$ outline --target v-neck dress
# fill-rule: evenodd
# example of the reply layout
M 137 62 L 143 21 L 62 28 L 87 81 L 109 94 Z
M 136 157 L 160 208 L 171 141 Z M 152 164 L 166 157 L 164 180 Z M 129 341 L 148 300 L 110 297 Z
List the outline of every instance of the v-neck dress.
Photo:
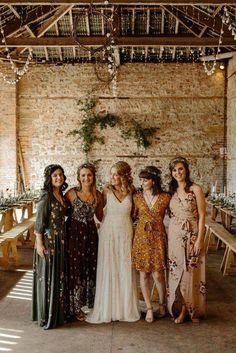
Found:
M 175 193 L 172 197 L 170 204 L 171 217 L 169 226 L 168 237 L 169 291 L 168 303 L 169 311 L 172 316 L 178 316 L 181 310 L 180 293 L 184 299 L 185 304 L 191 318 L 196 318 L 204 316 L 206 308 L 205 283 L 205 255 L 203 251 L 200 256 L 196 257 L 193 250 L 198 234 L 198 212 L 195 194 L 189 191 L 185 198 L 181 198 Z
M 67 283 L 66 287 L 67 291 L 67 318 L 73 318 L 80 314 L 80 311 L 83 306 L 93 307 L 95 294 L 96 280 L 97 257 L 98 241 L 98 237 L 97 230 L 94 218 L 96 204 L 82 201 L 76 192 L 76 196 L 71 205 L 71 214 L 68 218 L 67 223 L 66 253 Z
M 170 197 L 168 194 L 163 192 L 159 194 L 155 202 L 150 209 L 142 193 L 137 193 L 134 197 L 134 201 L 135 209 L 138 213 L 138 221 L 135 233 L 133 245 L 132 256 L 133 264 L 136 270 L 148 273 L 162 271 L 166 269 L 167 253 L 167 244 L 165 227 L 163 223 L 165 212 L 169 205 Z
M 135 271 L 132 269 L 131 254 L 133 234 L 133 226 L 131 218 L 132 200 L 132 195 L 127 195 L 122 202 L 118 200 L 111 190 L 107 192 L 107 202 L 105 210 L 105 216 L 99 230 L 98 265 L 97 266 L 97 282 L 94 309 L 86 320 L 91 323 L 100 323 L 114 321 L 135 321 L 139 319 L 140 315 L 138 309 L 137 293 L 135 277 Z
M 37 249 L 34 250 L 33 263 L 33 289 L 32 312 L 32 319 L 45 329 L 53 328 L 65 322 L 65 303 L 64 298 L 65 294 L 64 285 L 64 249 L 65 225 L 66 207 L 61 204 L 52 194 L 45 193 L 42 197 L 38 204 L 35 227 L 35 231 L 43 236 L 43 240 L 47 253 L 44 257 L 40 257 L 37 252 Z

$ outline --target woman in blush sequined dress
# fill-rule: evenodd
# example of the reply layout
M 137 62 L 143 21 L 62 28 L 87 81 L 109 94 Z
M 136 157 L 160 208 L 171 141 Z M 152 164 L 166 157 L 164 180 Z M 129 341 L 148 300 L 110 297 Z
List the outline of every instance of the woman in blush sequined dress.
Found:
M 160 170 L 153 166 L 147 166 L 139 174 L 142 186 L 142 192 L 138 193 L 134 196 L 135 214 L 138 219 L 138 221 L 135 233 L 132 255 L 133 259 L 133 264 L 136 270 L 140 272 L 140 285 L 147 309 L 146 317 L 146 321 L 150 323 L 153 322 L 153 310 L 151 300 L 150 280 L 152 276 L 157 288 L 159 296 L 159 313 L 162 318 L 165 314 L 165 308 L 166 286 L 165 280 L 166 258 L 167 245 L 165 228 L 163 222 L 165 212 L 169 205 L 170 197 L 168 194 L 162 191 L 160 174 Z
M 85 306 L 92 309 L 94 302 L 96 283 L 97 255 L 98 243 L 98 238 L 97 229 L 94 216 L 100 221 L 103 216 L 103 202 L 101 193 L 96 190 L 95 168 L 91 163 L 86 163 L 81 165 L 78 169 L 77 175 L 79 186 L 71 189 L 66 193 L 66 197 L 71 206 L 71 211 L 67 221 L 67 238 L 66 242 L 67 270 L 67 318 L 75 318 L 80 321 L 85 320 L 86 316 L 82 309 Z
M 170 186 L 170 190 L 172 197 L 170 204 L 171 217 L 169 227 L 168 236 L 169 290 L 168 305 L 170 314 L 175 318 L 175 323 L 179 324 L 184 322 L 186 316 L 189 316 L 193 322 L 199 322 L 199 318 L 205 316 L 205 262 L 204 245 L 205 213 L 205 198 L 202 190 L 200 186 L 191 181 L 188 161 L 182 157 L 177 157 L 171 161 L 170 166 L 171 179 Z

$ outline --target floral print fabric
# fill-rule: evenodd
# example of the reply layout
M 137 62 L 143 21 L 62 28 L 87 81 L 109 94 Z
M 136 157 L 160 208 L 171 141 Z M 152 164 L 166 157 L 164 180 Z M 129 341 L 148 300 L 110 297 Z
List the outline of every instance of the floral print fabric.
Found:
M 38 321 L 38 324 L 46 329 L 53 328 L 65 322 L 65 310 L 64 299 L 65 295 L 64 290 L 64 250 L 65 222 L 66 208 L 51 195 L 45 194 L 38 204 L 35 228 L 36 233 L 43 234 L 43 240 L 47 253 L 44 258 L 39 256 L 36 249 L 34 250 L 33 265 L 33 289 L 32 312 L 32 317 L 33 321 Z
M 168 256 L 169 278 L 169 292 L 168 303 L 169 311 L 174 317 L 180 313 L 182 303 L 180 301 L 181 294 L 188 311 L 191 318 L 197 318 L 205 315 L 205 256 L 203 253 L 198 257 L 195 256 L 194 251 L 194 246 L 198 233 L 198 215 L 196 199 L 194 194 L 191 192 L 186 195 L 185 199 L 180 199 L 177 193 L 174 194 L 170 202 L 171 219 L 170 220 L 168 235 Z
M 167 193 L 160 193 L 155 203 L 151 209 L 148 206 L 144 198 L 142 193 L 137 193 L 134 197 L 135 210 L 138 212 L 138 223 L 135 232 L 132 254 L 133 266 L 139 271 L 150 273 L 150 272 L 163 271 L 166 267 L 166 253 L 167 249 L 165 228 L 163 222 L 165 211 L 168 208 L 170 197 Z
M 67 317 L 73 317 L 79 315 L 80 311 L 83 306 L 93 307 L 95 294 L 97 260 L 98 238 L 97 231 L 94 219 L 94 204 L 82 201 L 77 195 L 72 204 L 72 213 L 67 222 L 67 240 L 66 244 L 67 266 Z

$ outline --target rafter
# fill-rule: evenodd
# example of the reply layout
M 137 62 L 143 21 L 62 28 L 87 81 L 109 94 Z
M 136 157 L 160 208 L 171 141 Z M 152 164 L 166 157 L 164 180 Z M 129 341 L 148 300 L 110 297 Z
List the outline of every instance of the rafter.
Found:
M 222 25 L 222 21 L 218 14 L 217 13 L 214 17 L 208 14 L 204 11 L 198 8 L 192 6 L 182 7 L 184 6 L 180 6 L 176 7 L 176 9 L 183 14 L 186 15 L 192 20 L 210 28 L 216 32 L 216 33 L 220 33 L 221 31 Z M 229 34 L 229 32 L 226 26 L 224 26 L 224 30 L 225 34 Z
M 176 18 L 183 26 L 187 28 L 188 31 L 192 33 L 196 36 L 200 36 L 201 31 L 198 26 L 192 24 L 192 21 L 190 24 L 190 20 L 186 19 L 181 12 L 179 12 L 178 8 L 176 8 L 172 6 L 166 6 L 162 5 L 163 9 Z
M 72 13 L 72 9 L 70 9 L 69 12 L 70 26 L 71 34 L 75 33 L 74 32 L 74 26 Z M 75 60 L 76 56 L 76 51 L 75 47 L 72 48 L 73 53 L 73 57 Z
M 159 46 L 161 45 L 166 46 L 202 46 L 213 47 L 218 46 L 219 41 L 219 37 L 203 37 L 183 36 L 179 35 L 175 36 L 164 36 L 153 37 L 149 36 L 129 36 L 125 37 L 125 36 L 116 37 L 116 46 Z M 69 47 L 78 46 L 78 44 L 73 37 L 46 37 L 36 38 L 21 37 L 17 38 L 7 38 L 7 45 L 0 43 L 0 47 L 60 47 Z M 82 45 L 89 46 L 96 46 L 105 45 L 106 41 L 106 37 L 102 36 L 85 36 L 77 38 Z M 233 37 L 232 36 L 228 37 L 222 37 L 222 46 L 231 46 L 236 47 L 236 43 Z
M 36 21 L 38 21 L 55 11 L 55 8 L 51 6 L 44 6 L 39 8 L 41 9 L 39 11 L 38 7 L 33 8 L 30 12 L 29 12 L 22 16 L 22 18 L 16 18 L 15 21 L 8 24 L 4 27 L 4 33 L 5 37 L 8 37 L 13 35 L 17 33 L 18 31 L 23 29 Z
M 17 17 L 16 18 L 20 19 L 20 15 L 19 14 L 13 6 L 8 4 L 7 6 L 8 6 L 12 13 L 15 13 L 13 14 Z M 34 33 L 29 26 L 30 25 L 25 25 L 25 27 L 28 33 L 31 37 L 35 37 L 35 34 Z
M 50 4 L 57 5 L 79 4 L 83 5 L 87 4 L 91 5 L 91 0 L 83 0 L 76 2 L 73 0 L 49 0 L 45 1 L 39 0 L 27 0 L 21 1 L 11 0 L 6 1 L 8 4 L 23 5 Z M 132 0 L 109 0 L 109 4 L 120 5 L 156 5 L 157 2 L 153 0 L 136 0 L 138 1 Z M 214 0 L 213 3 L 209 0 L 192 0 L 190 4 L 199 5 L 210 5 L 215 4 L 213 5 L 230 4 L 235 5 L 235 0 Z M 189 5 L 189 0 L 171 0 L 171 5 L 172 4 L 185 5 Z M 104 5 L 104 1 L 100 0 L 92 0 L 92 4 L 97 4 Z M 158 4 L 162 4 L 169 5 L 170 1 L 164 0 L 158 0 Z M 0 4 L 6 4 L 5 0 L 0 0 Z
M 42 25 L 37 31 L 37 37 L 42 37 L 54 24 L 58 22 L 60 18 L 64 16 L 68 11 L 72 9 L 74 5 L 70 5 L 66 6 L 60 6 L 57 10 L 54 15 L 50 17 L 47 21 L 45 21 Z
M 179 27 L 179 22 L 180 21 L 176 20 L 175 29 L 175 33 L 177 36 Z M 173 47 L 172 56 L 173 60 L 175 57 L 176 51 L 176 47 Z

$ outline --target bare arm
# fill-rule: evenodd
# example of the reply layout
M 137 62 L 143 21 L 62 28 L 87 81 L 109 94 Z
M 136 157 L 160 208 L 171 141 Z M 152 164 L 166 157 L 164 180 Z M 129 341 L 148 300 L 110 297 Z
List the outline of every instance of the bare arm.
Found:
M 65 195 L 65 199 L 70 203 L 72 203 L 76 196 L 76 192 L 74 188 L 73 188 L 69 190 L 68 190 Z
M 205 201 L 205 197 L 202 189 L 199 185 L 195 184 L 191 188 L 195 195 L 197 204 L 198 214 L 198 234 L 197 239 L 194 246 L 194 250 L 196 254 L 199 254 L 200 252 L 203 248 L 204 243 L 205 225 L 206 206 Z
M 101 222 L 103 218 L 103 211 L 104 203 L 102 194 L 99 192 L 97 192 L 97 204 L 95 212 L 95 214 L 99 222 Z

